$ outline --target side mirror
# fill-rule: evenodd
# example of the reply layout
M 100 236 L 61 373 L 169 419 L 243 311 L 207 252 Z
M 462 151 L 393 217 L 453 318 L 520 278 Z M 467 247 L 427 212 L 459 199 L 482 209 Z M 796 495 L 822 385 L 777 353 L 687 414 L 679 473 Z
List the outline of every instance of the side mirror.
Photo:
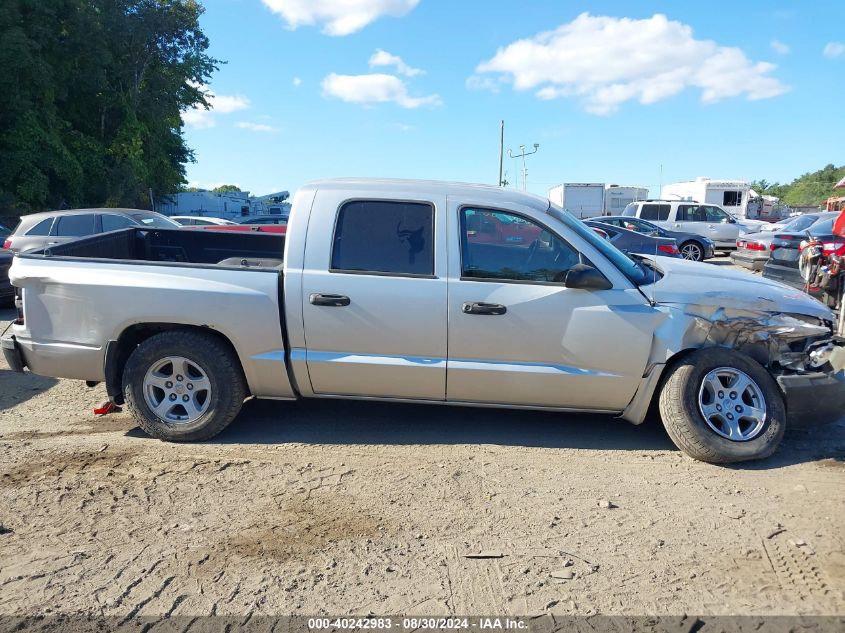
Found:
M 576 264 L 567 272 L 564 282 L 565 287 L 574 289 L 593 290 L 608 290 L 613 288 L 612 284 L 605 278 L 603 274 L 594 267 L 584 264 Z

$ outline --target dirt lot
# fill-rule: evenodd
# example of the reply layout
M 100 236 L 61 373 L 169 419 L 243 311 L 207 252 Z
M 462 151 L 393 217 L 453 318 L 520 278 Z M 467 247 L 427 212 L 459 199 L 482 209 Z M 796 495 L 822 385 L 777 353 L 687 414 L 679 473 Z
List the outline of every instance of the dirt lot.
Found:
M 293 404 L 249 401 L 235 424 L 212 443 L 173 446 L 145 437 L 124 412 L 96 419 L 91 408 L 104 398 L 103 388 L 88 389 L 81 383 L 14 374 L 2 363 L 0 377 L 0 614 L 86 613 L 94 616 L 298 614 L 533 614 L 548 611 L 561 614 L 845 614 L 845 425 L 789 433 L 778 455 L 764 462 L 729 469 L 695 462 L 675 450 L 657 421 L 638 428 L 606 417 L 324 401 Z M 464 556 L 480 551 L 497 557 L 473 559 Z M 1 312 L 2 328 L 12 313 Z

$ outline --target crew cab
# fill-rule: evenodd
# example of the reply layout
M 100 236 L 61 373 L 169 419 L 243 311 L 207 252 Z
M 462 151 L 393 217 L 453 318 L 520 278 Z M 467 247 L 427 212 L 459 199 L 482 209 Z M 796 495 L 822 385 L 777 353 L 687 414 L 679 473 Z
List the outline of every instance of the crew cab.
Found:
M 130 228 L 16 256 L 10 277 L 20 296 L 20 314 L 1 344 L 10 367 L 45 375 L 105 383 L 111 401 L 126 405 L 137 423 L 150 435 L 172 441 L 205 440 L 220 432 L 237 416 L 244 399 L 346 398 L 605 413 L 640 425 L 655 398 L 670 438 L 690 456 L 715 463 L 766 457 L 775 450 L 788 423 L 837 421 L 845 409 L 841 346 L 832 336 L 833 314 L 816 300 L 778 283 L 681 259 L 625 254 L 549 200 L 499 187 L 426 181 L 337 179 L 308 183 L 294 197 L 287 234 Z

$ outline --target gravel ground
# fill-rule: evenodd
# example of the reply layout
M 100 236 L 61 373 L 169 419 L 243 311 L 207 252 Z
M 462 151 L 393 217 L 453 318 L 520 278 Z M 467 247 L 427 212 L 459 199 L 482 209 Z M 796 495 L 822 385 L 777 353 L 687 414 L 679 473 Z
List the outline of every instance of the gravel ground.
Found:
M 303 614 L 674 614 L 845 614 L 845 425 L 788 433 L 780 451 L 767 461 L 735 467 L 718 467 L 692 461 L 674 448 L 657 421 L 637 427 L 607 417 L 355 402 L 317 401 L 299 403 L 247 402 L 239 419 L 213 442 L 185 445 L 166 444 L 146 437 L 124 412 L 96 418 L 91 409 L 106 398 L 102 387 L 90 389 L 78 382 L 14 374 L 0 360 L 0 614 L 82 614 L 129 620 L 137 616 Z M 12 315 L 0 310 L 2 328 Z

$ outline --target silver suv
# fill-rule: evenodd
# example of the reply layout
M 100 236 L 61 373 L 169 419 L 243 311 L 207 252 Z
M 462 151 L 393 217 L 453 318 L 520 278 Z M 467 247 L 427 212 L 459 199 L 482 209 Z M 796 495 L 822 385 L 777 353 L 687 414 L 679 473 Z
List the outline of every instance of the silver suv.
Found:
M 145 226 L 153 228 L 182 228 L 179 224 L 158 213 L 143 210 L 110 208 L 94 208 L 44 212 L 22 216 L 20 222 L 12 234 L 5 240 L 3 247 L 17 253 L 38 250 L 77 239 L 84 236 L 137 226 Z
M 713 241 L 717 250 L 736 250 L 736 239 L 741 235 L 750 232 L 751 228 L 743 224 L 718 206 L 711 204 L 703 204 L 692 201 L 678 200 L 646 200 L 629 203 L 621 215 L 647 220 L 667 230 L 697 234 L 708 238 Z

